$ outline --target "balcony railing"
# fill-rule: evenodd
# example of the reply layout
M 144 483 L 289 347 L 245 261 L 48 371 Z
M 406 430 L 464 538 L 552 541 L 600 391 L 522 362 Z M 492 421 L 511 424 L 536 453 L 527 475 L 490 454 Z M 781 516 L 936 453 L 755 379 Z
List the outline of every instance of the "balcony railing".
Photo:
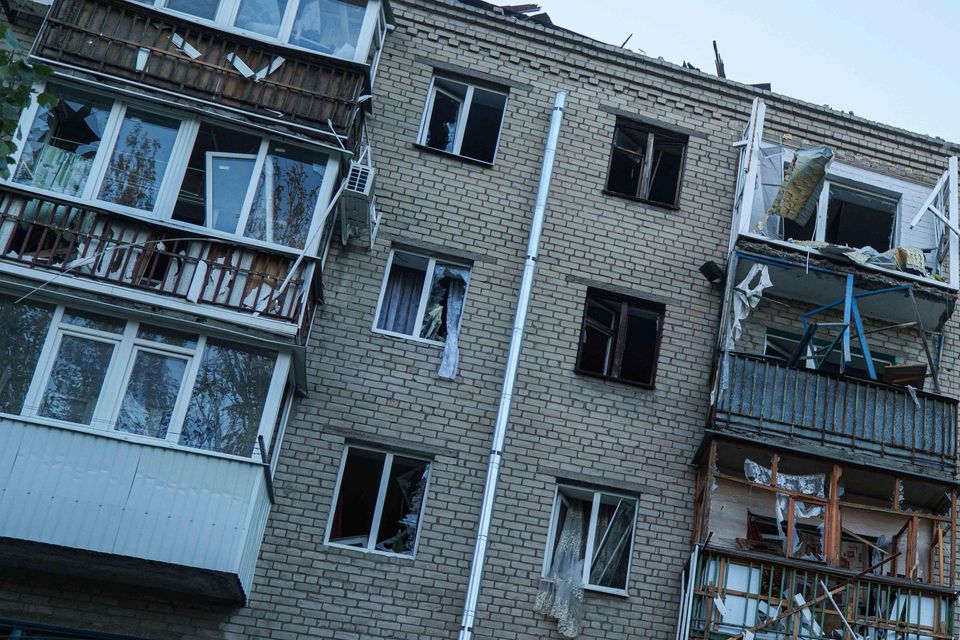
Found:
M 953 594 L 948 591 L 925 589 L 905 582 L 852 574 L 834 573 L 797 564 L 779 563 L 730 552 L 710 549 L 699 553 L 688 618 L 681 617 L 681 628 L 686 630 L 685 639 L 726 639 L 756 627 L 755 640 L 791 640 L 829 638 L 851 638 L 846 625 L 860 637 L 872 640 L 945 640 L 953 638 Z M 785 616 L 776 622 L 767 621 Z
M 122 285 L 143 291 L 226 308 L 290 322 L 300 321 L 308 264 L 301 263 L 292 277 L 288 277 L 294 262 L 292 258 L 196 237 L 192 233 L 126 219 L 120 216 L 45 197 L 28 196 L 6 188 L 0 188 L 0 259 L 51 270 L 51 279 L 67 275 Z
M 348 140 L 356 134 L 357 102 L 366 83 L 365 72 L 359 67 L 228 33 L 123 0 L 57 0 L 41 28 L 33 55 L 48 62 L 65 64 L 267 117 L 328 132 L 330 123 L 338 135 Z M 184 43 L 200 54 L 195 59 L 179 48 L 177 43 Z M 239 60 L 251 72 L 245 76 L 231 60 Z M 255 75 L 262 70 L 269 70 L 261 78 Z
M 957 400 L 871 381 L 829 375 L 810 370 L 790 368 L 780 361 L 732 352 L 724 361 L 721 376 L 721 388 L 715 410 L 714 426 L 719 429 L 753 435 L 795 438 L 829 446 L 855 449 L 859 452 L 950 473 L 956 469 Z

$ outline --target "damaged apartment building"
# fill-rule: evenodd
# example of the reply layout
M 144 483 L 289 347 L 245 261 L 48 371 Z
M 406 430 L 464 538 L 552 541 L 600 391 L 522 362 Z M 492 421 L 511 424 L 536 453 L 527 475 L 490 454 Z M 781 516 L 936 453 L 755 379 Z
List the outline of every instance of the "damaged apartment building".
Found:
M 78 640 L 401 639 L 956 640 L 958 326 L 953 314 L 960 278 L 957 146 L 581 37 L 526 5 L 499 8 L 478 0 L 147 0 L 0 1 L 33 62 L 53 69 L 36 87 L 59 99 L 38 98 L 21 116 L 16 161 L 0 184 L 0 638 Z

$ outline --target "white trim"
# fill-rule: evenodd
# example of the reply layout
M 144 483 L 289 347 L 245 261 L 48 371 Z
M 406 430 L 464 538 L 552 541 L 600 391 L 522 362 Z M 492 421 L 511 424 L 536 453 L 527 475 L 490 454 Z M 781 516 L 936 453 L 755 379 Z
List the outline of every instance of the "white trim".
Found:
M 554 502 L 548 532 L 546 549 L 541 576 L 548 578 L 555 550 L 554 546 L 559 517 L 559 502 L 566 499 L 562 491 L 567 490 L 579 495 L 577 499 L 587 502 L 589 497 L 590 511 L 583 517 L 588 518 L 582 576 L 583 588 L 586 590 L 621 596 L 629 596 L 629 585 L 636 539 L 636 530 L 639 507 L 638 497 L 618 493 L 613 491 L 591 489 L 570 484 L 558 483 L 555 488 Z M 593 554 L 595 549 L 599 509 L 604 496 L 631 502 L 634 508 L 626 570 L 625 587 L 621 589 L 590 584 Z
M 134 4 L 147 4 L 162 12 L 226 32 L 238 35 L 262 42 L 337 60 L 344 60 L 365 65 L 369 50 L 372 45 L 373 28 L 369 25 L 373 16 L 383 12 L 379 0 L 368 0 L 363 21 L 355 47 L 354 55 L 351 59 L 292 44 L 288 42 L 299 8 L 300 0 L 288 0 L 280 23 L 277 27 L 277 36 L 272 36 L 234 26 L 239 9 L 241 0 L 221 0 L 213 20 L 170 9 L 164 6 L 166 0 L 153 0 L 153 2 L 138 2 L 127 0 Z
M 328 210 L 339 165 L 339 156 L 326 147 L 318 148 L 270 135 L 248 134 L 259 138 L 258 163 L 254 170 L 235 233 L 229 233 L 218 230 L 209 225 L 197 225 L 173 219 L 173 215 L 200 127 L 204 123 L 229 129 L 237 128 L 179 112 L 165 112 L 155 105 L 132 102 L 93 89 L 81 88 L 80 92 L 112 100 L 103 135 L 81 192 L 76 196 L 15 182 L 13 178 L 20 167 L 19 161 L 24 145 L 36 123 L 37 108 L 26 109 L 20 124 L 23 135 L 17 147 L 17 163 L 11 166 L 11 179 L 0 182 L 41 196 L 53 196 L 88 208 L 92 202 L 95 207 L 139 220 L 143 220 L 217 239 L 223 239 L 257 249 L 261 248 L 296 257 L 303 253 L 310 255 L 316 254 L 319 239 L 310 234 L 318 224 L 317 212 Z M 263 166 L 270 149 L 277 142 L 326 158 L 326 165 L 303 248 L 254 239 L 244 235 L 249 212 Z M 160 117 L 179 121 L 179 128 L 152 210 L 145 210 L 126 206 L 99 199 L 99 195 L 109 167 L 127 111 L 130 107 Z M 54 82 L 55 85 L 72 89 L 74 85 Z
M 496 161 L 502 136 L 503 125 L 509 101 L 509 93 L 452 79 L 440 74 L 433 77 L 429 86 L 417 139 L 417 143 L 443 153 L 454 155 L 485 164 L 494 165 Z M 463 155 L 462 150 L 463 141 L 472 106 L 475 90 L 497 95 L 503 96 L 504 102 L 497 129 L 496 140 L 493 155 L 490 161 Z M 427 141 L 430 123 L 432 119 L 436 96 L 438 92 L 450 98 L 459 102 L 456 131 L 454 135 L 453 145 L 450 151 L 428 146 Z M 464 98 L 459 97 L 437 86 L 437 79 L 466 88 Z
M 256 178 L 258 166 L 262 164 L 262 153 L 254 154 L 248 154 L 227 152 L 207 151 L 204 158 L 205 170 L 204 186 L 205 190 L 205 228 L 216 229 L 214 217 L 214 183 L 213 176 L 217 175 L 213 171 L 215 161 L 220 158 L 227 159 L 238 159 L 253 160 L 253 166 L 250 179 L 247 183 L 247 191 L 240 212 L 234 233 L 239 233 L 241 228 L 240 223 L 244 216 L 251 198 L 250 192 L 254 190 L 257 182 Z M 264 145 L 266 141 L 262 141 L 261 146 L 261 152 Z
M 455 266 L 468 269 L 472 275 L 472 266 L 460 263 L 454 260 L 442 259 L 417 253 L 413 251 L 391 249 L 388 258 L 381 284 L 372 327 L 372 332 L 393 337 L 406 339 L 433 345 L 444 345 L 446 340 L 432 340 L 424 338 L 420 335 L 422 330 L 426 307 L 432 287 L 437 264 Z M 427 260 L 427 265 L 421 285 L 421 290 L 412 334 L 406 334 L 379 328 L 379 320 L 386 289 L 393 264 L 394 258 L 397 253 Z M 469 277 L 464 290 L 464 310 L 466 307 L 467 291 L 469 284 Z M 461 313 L 460 324 L 462 328 L 463 313 Z
M 291 356 L 287 353 L 277 353 L 274 367 L 263 408 L 256 438 L 254 444 L 254 454 L 258 452 L 262 462 L 267 460 L 266 452 L 272 447 L 273 429 L 279 415 L 283 409 L 284 391 L 289 379 L 289 374 L 291 367 Z M 259 451 L 259 439 L 262 435 L 266 451 Z
M 360 445 L 347 444 L 343 450 L 327 520 L 324 536 L 324 544 L 333 547 L 393 557 L 415 558 L 419 547 L 419 542 L 423 526 L 423 519 L 429 494 L 434 464 L 434 459 L 405 453 L 396 453 L 390 450 Z M 336 514 L 343 482 L 343 475 L 351 449 L 383 454 L 384 458 L 373 515 L 367 540 L 363 547 L 330 541 L 330 534 Z M 423 463 L 427 466 L 427 477 L 424 485 L 413 548 L 409 553 L 396 553 L 376 549 L 377 538 L 380 527 L 387 489 L 394 460 L 396 456 Z
M 55 283 L 75 289 L 117 297 L 130 301 L 187 313 L 258 329 L 286 337 L 295 337 L 299 329 L 296 322 L 255 316 L 248 312 L 234 311 L 222 306 L 205 303 L 194 303 L 189 300 L 113 284 L 76 277 L 57 279 Z M 0 272 L 31 279 L 43 283 L 49 282 L 62 273 L 58 271 L 47 271 L 38 266 L 13 263 L 0 257 Z

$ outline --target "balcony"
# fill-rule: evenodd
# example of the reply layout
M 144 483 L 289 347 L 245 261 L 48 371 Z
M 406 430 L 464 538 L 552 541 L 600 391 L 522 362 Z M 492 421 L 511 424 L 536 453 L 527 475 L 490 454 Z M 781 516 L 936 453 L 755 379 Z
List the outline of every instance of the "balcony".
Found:
M 850 632 L 871 640 L 946 640 L 955 638 L 953 620 L 953 592 L 947 589 L 925 588 L 908 582 L 849 572 L 833 571 L 789 561 L 775 562 L 750 553 L 697 548 L 685 572 L 681 605 L 680 627 L 677 637 L 685 640 L 741 638 L 744 631 L 752 629 L 756 640 L 851 637 Z
M 315 137 L 329 137 L 334 134 L 350 149 L 358 133 L 360 107 L 358 101 L 368 81 L 364 67 L 232 33 L 124 0 L 56 0 L 41 29 L 32 55 L 35 59 L 60 68 L 73 68 L 191 99 L 202 106 L 213 105 L 291 126 Z
M 0 417 L 0 475 L 7 479 L 0 491 L 0 564 L 142 585 L 239 603 L 248 596 L 270 506 L 268 482 L 261 462 L 148 445 L 92 433 Z
M 5 186 L 0 188 L 0 261 L 23 265 L 36 272 L 49 274 L 46 280 L 66 284 L 76 279 L 126 287 L 145 295 L 144 300 L 163 304 L 165 299 L 181 300 L 184 308 L 194 310 L 207 306 L 283 322 L 301 324 L 311 299 L 309 274 L 312 267 L 306 261 L 298 265 L 292 257 L 198 237 L 195 233 L 144 222 L 48 196 L 40 197 Z
M 785 439 L 833 449 L 854 450 L 879 462 L 906 463 L 950 477 L 957 468 L 956 453 L 957 401 L 943 396 L 884 384 L 874 381 L 828 375 L 815 371 L 788 367 L 784 362 L 765 357 L 732 352 L 725 358 L 720 376 L 728 386 L 719 390 L 712 426 L 721 431 L 782 443 Z

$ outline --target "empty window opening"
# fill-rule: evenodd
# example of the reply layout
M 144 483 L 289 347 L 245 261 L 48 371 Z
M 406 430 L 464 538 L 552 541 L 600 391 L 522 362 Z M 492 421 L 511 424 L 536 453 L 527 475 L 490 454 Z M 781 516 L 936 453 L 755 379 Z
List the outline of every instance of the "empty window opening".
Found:
M 816 215 L 810 217 L 805 224 L 800 225 L 791 220 L 783 219 L 783 235 L 785 239 L 803 241 L 815 240 L 854 248 L 871 247 L 882 254 L 894 246 L 898 203 L 896 199 L 866 191 L 827 182 L 825 186 L 826 200 L 821 199 Z
M 327 540 L 329 544 L 353 547 L 362 550 L 412 556 L 415 552 L 425 500 L 431 464 L 427 461 L 364 448 L 351 446 L 345 453 L 334 503 L 335 507 L 328 529 Z
M 577 366 L 577 372 L 619 380 L 651 388 L 654 384 L 665 309 L 663 304 L 626 297 L 590 289 L 586 298 Z
M 688 137 L 680 134 L 618 118 L 615 129 L 606 190 L 611 193 L 671 206 L 678 206 L 681 179 Z
M 771 328 L 767 330 L 764 355 L 789 360 L 797 349 L 802 337 L 798 334 Z M 851 361 L 846 364 L 845 375 L 866 379 L 870 379 L 862 351 L 859 347 L 851 347 Z M 842 357 L 842 349 L 834 348 L 820 364 L 819 371 L 840 375 L 840 365 Z M 896 356 L 871 350 L 870 354 L 879 379 L 887 366 L 896 364 Z M 829 347 L 831 340 L 813 339 L 812 344 L 812 349 L 808 351 L 811 357 L 801 359 L 800 363 L 807 368 L 816 368 L 817 359 L 813 357 L 814 351 L 824 351 Z
M 419 142 L 434 149 L 488 163 L 494 163 L 506 104 L 506 94 L 443 78 L 435 78 L 431 87 Z
M 448 333 L 448 315 L 453 311 L 455 320 L 461 317 L 470 271 L 468 267 L 428 257 L 397 251 L 393 251 L 390 256 L 386 275 L 380 297 L 376 328 L 381 331 L 400 336 L 415 337 L 435 342 L 445 341 Z

